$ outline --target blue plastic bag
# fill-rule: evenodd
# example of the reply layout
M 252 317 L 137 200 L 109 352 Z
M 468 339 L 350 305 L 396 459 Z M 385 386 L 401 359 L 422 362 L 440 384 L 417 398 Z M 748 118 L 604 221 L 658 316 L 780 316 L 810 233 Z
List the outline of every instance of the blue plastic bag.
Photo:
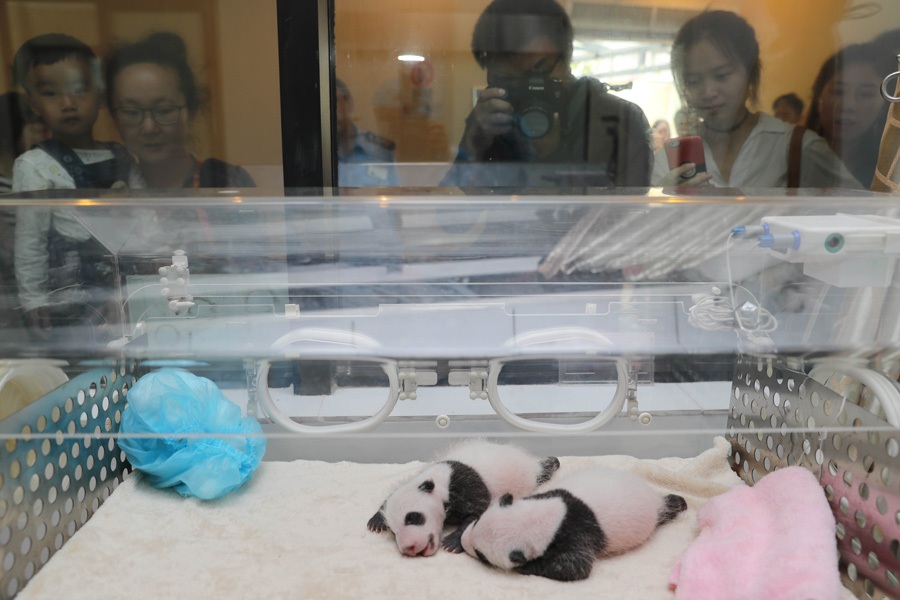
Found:
M 194 496 L 207 500 L 220 497 L 239 487 L 249 479 L 265 454 L 266 442 L 265 437 L 225 437 L 203 436 L 179 437 L 171 434 L 262 434 L 262 428 L 255 419 L 241 416 L 241 409 L 226 398 L 213 382 L 181 369 L 164 368 L 142 376 L 128 393 L 128 406 L 122 414 L 120 434 L 167 434 L 163 437 L 120 437 L 118 443 L 133 466 L 144 473 L 147 481 L 155 487 L 173 487 L 183 496 Z

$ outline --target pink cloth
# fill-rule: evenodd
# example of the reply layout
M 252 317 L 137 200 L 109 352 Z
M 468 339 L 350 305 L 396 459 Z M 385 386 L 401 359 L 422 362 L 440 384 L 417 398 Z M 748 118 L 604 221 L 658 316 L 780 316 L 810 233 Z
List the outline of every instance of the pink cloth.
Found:
M 679 600 L 841 600 L 843 590 L 839 572 L 835 520 L 822 488 L 813 474 L 801 467 L 787 467 L 765 475 L 752 488 L 741 483 L 725 493 L 710 499 L 697 513 L 700 535 L 681 555 L 670 573 L 669 583 Z

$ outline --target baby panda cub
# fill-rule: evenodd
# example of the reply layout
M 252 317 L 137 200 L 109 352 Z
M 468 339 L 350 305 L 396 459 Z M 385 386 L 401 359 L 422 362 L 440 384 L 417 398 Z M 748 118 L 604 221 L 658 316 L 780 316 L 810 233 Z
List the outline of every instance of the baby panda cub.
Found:
M 559 460 L 553 456 L 540 460 L 519 447 L 474 440 L 457 445 L 447 452 L 441 460 L 431 464 L 392 493 L 368 522 L 368 530 L 375 532 L 392 530 L 401 553 L 410 556 L 431 556 L 437 551 L 445 524 L 454 525 L 470 521 L 486 510 L 492 501 L 504 495 L 519 499 L 532 493 L 538 485 L 547 482 L 559 467 Z M 454 552 L 463 552 L 458 538 L 462 531 L 456 531 L 443 540 L 443 547 Z
M 544 487 L 532 496 L 516 500 L 510 496 L 504 496 L 464 529 L 460 540 L 464 550 L 484 563 L 505 569 L 565 581 L 585 579 L 589 576 L 595 557 L 628 551 L 644 543 L 658 526 L 670 521 L 687 508 L 685 500 L 677 495 L 661 496 L 640 477 L 630 472 L 603 468 L 576 471 Z

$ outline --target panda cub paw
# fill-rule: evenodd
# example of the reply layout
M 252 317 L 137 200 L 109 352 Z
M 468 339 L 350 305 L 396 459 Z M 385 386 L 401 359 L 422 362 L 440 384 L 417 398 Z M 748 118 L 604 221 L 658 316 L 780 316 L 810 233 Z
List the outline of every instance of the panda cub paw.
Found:
M 459 554 L 465 552 L 461 542 L 463 529 L 461 528 L 444 537 L 442 541 L 442 547 L 449 552 Z

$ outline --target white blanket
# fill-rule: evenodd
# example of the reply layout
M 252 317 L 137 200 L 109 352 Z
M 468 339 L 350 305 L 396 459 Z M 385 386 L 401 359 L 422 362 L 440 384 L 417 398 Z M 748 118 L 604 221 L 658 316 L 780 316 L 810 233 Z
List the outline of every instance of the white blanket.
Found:
M 640 460 L 626 456 L 562 457 L 560 473 L 589 466 L 607 466 L 635 471 L 663 492 L 685 496 L 689 509 L 661 528 L 637 551 L 596 561 L 591 576 L 586 581 L 565 583 L 488 568 L 467 555 L 455 555 L 441 551 L 431 558 L 400 556 L 391 534 L 368 533 L 366 523 L 397 484 L 423 467 L 423 463 L 389 464 L 328 463 L 302 460 L 287 463 L 263 462 L 249 484 L 221 500 L 209 502 L 182 498 L 174 492 L 150 488 L 138 475 L 127 479 L 78 533 L 42 569 L 17 598 L 101 599 L 318 598 L 377 598 L 414 597 L 424 600 L 479 598 L 518 600 L 522 598 L 565 598 L 671 600 L 675 595 L 666 587 L 669 571 L 676 558 L 696 536 L 696 511 L 708 498 L 724 492 L 739 481 L 726 462 L 728 443 L 720 437 L 713 448 L 692 459 Z

